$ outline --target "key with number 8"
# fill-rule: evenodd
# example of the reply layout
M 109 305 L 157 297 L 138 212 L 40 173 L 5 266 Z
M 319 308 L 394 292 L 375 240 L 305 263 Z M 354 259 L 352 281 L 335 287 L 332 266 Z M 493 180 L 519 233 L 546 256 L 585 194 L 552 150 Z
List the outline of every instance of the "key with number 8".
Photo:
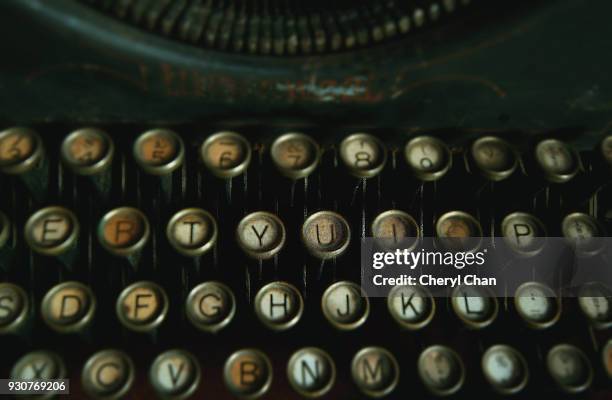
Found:
M 385 147 L 380 140 L 372 135 L 365 133 L 355 133 L 344 139 L 340 145 L 340 158 L 351 174 L 358 178 L 370 178 L 379 174 L 384 167 L 387 159 L 387 152 Z

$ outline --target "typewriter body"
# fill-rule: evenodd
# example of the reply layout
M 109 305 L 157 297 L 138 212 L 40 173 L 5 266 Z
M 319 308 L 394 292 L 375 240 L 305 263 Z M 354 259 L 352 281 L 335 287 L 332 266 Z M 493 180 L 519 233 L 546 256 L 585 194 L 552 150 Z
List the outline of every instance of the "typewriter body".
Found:
M 70 379 L 69 398 L 244 398 L 287 399 L 316 397 L 332 399 L 385 398 L 612 398 L 612 292 L 603 284 L 594 294 L 571 297 L 537 283 L 503 296 L 434 296 L 425 291 L 395 293 L 390 299 L 365 296 L 361 288 L 361 239 L 374 236 L 436 237 L 451 236 L 525 238 L 606 237 L 612 230 L 612 76 L 610 3 L 604 0 L 515 1 L 439 0 L 344 2 L 181 0 L 5 0 L 0 5 L 0 94 L 0 379 Z M 523 262 L 537 275 L 531 246 Z M 609 260 L 608 247 L 592 257 Z

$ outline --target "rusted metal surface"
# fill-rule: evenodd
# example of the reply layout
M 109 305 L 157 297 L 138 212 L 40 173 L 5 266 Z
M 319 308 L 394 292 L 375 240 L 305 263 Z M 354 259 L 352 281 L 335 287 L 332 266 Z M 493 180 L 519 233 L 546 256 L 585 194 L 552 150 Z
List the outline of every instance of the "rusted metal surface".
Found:
M 298 57 L 282 60 L 272 57 L 233 55 L 199 49 L 166 40 L 119 23 L 71 1 L 10 0 L 1 4 L 4 19 L 2 47 L 5 63 L 0 79 L 4 99 L 0 112 L 0 121 L 139 121 L 176 123 L 195 120 L 236 121 L 268 120 L 350 125 L 371 125 L 417 129 L 456 127 L 468 129 L 508 129 L 539 130 L 566 127 L 600 130 L 607 126 L 612 105 L 610 95 L 612 60 L 605 50 L 612 28 L 605 18 L 612 5 L 604 0 L 584 1 L 500 2 L 512 7 L 512 12 L 484 14 L 411 39 L 342 54 Z M 19 40 L 7 40 L 17 32 Z M 79 18 L 66 18 L 67 12 Z

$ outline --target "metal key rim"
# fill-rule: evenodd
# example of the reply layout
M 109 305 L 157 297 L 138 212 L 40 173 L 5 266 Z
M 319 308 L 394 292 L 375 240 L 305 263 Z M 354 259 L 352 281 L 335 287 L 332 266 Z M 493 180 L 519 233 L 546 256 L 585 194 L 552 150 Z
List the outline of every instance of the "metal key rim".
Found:
M 474 141 L 470 148 L 470 154 L 479 171 L 484 177 L 493 181 L 501 181 L 511 176 L 516 170 L 518 166 L 518 152 L 505 140 L 498 137 L 489 135 L 490 136 L 484 136 Z M 506 169 L 498 171 L 483 168 L 476 160 L 475 154 L 478 147 L 483 144 L 492 142 L 499 144 L 507 149 L 512 158 L 511 165 Z
M 204 324 L 196 318 L 196 317 L 189 306 L 186 307 L 186 313 L 188 318 L 193 325 L 199 329 L 207 332 L 216 333 L 228 325 L 232 320 L 236 312 L 236 300 L 233 291 L 226 285 L 218 281 L 207 281 L 195 286 L 188 295 L 186 302 L 188 305 L 192 303 L 201 290 L 209 286 L 216 286 L 221 289 L 228 298 L 231 304 L 230 310 L 222 320 L 214 324 Z
M 171 173 L 180 167 L 184 163 L 185 153 L 184 144 L 182 138 L 174 131 L 167 129 L 153 129 L 145 132 L 138 136 L 133 145 L 133 156 L 138 165 L 146 172 L 153 175 L 160 176 L 166 175 Z M 140 155 L 140 147 L 143 142 L 153 136 L 161 134 L 171 139 L 175 144 L 177 148 L 173 159 L 161 165 L 152 165 L 143 161 Z
M 52 351 L 44 350 L 36 350 L 27 353 L 18 359 L 17 361 L 13 366 L 10 373 L 11 379 L 17 380 L 21 378 L 17 373 L 19 368 L 31 358 L 36 355 L 41 355 L 47 357 L 52 360 L 57 370 L 55 375 L 56 376 L 50 379 L 64 379 L 66 376 L 66 367 L 61 357 L 56 353 Z M 40 396 L 40 398 L 52 398 L 56 394 L 53 392 L 49 392 Z
M 118 297 L 116 302 L 115 311 L 120 321 L 125 328 L 137 332 L 148 332 L 156 328 L 164 321 L 169 309 L 169 303 L 167 295 L 162 287 L 156 283 L 151 281 L 138 281 L 123 289 Z M 161 301 L 161 308 L 153 319 L 145 323 L 137 323 L 133 322 L 124 315 L 123 310 L 123 302 L 128 295 L 135 289 L 147 286 L 158 295 L 158 301 Z
M 19 377 L 16 373 L 17 367 L 26 362 L 27 359 L 31 358 L 36 355 L 42 355 L 52 359 L 57 369 L 56 378 L 54 379 L 62 379 L 66 373 L 66 369 L 64 363 L 62 359 L 56 352 L 47 350 L 35 350 L 27 353 L 20 357 L 14 365 L 11 371 L 11 377 L 14 379 Z
M 255 312 L 259 320 L 267 327 L 275 331 L 282 331 L 287 330 L 298 323 L 302 316 L 304 308 L 304 303 L 303 298 L 299 290 L 293 285 L 284 281 L 276 281 L 267 284 L 260 289 L 255 296 L 254 303 Z M 261 311 L 259 305 L 262 298 L 268 289 L 276 287 L 280 287 L 294 294 L 297 301 L 297 309 L 295 315 L 288 321 L 281 323 L 276 323 L 269 320 Z
M 408 222 L 414 229 L 416 233 L 416 237 L 409 239 L 414 239 L 414 242 L 408 247 L 401 247 L 409 250 L 407 251 L 412 251 L 418 244 L 421 237 L 421 231 L 415 219 L 409 214 L 401 210 L 394 209 L 383 212 L 377 215 L 373 221 L 370 229 L 374 238 L 375 236 L 375 241 L 379 244 L 381 239 L 384 241 L 387 238 L 380 238 L 376 238 L 375 233 L 375 229 L 381 221 L 390 216 L 394 216 L 402 218 L 408 221 Z M 407 239 L 402 239 L 403 242 Z
M 435 395 L 442 396 L 447 396 L 456 393 L 462 386 L 465 380 L 465 368 L 461 359 L 457 352 L 449 347 L 441 345 L 432 345 L 423 350 L 419 356 L 417 363 L 418 367 L 418 371 L 422 381 L 430 392 Z M 441 389 L 428 384 L 424 374 L 422 364 L 426 356 L 432 351 L 436 351 L 445 353 L 449 355 L 453 358 L 459 370 L 459 375 L 457 381 L 450 388 Z
M 351 134 L 342 140 L 340 144 L 339 155 L 343 163 L 349 170 L 352 175 L 358 178 L 371 178 L 377 176 L 384 168 L 387 162 L 388 155 L 387 153 L 387 149 L 382 141 L 375 136 L 371 134 L 363 132 L 359 132 Z M 342 154 L 344 146 L 355 140 L 371 141 L 378 147 L 380 154 L 380 159 L 374 167 L 366 170 L 351 168 L 348 166 Z
M 381 390 L 376 390 L 368 389 L 358 384 L 357 385 L 360 391 L 366 395 L 371 397 L 378 398 L 385 396 L 392 392 L 396 387 L 399 382 L 400 371 L 398 362 L 391 352 L 384 348 L 376 346 L 369 346 L 358 351 L 353 358 L 351 362 L 351 375 L 354 382 L 358 382 L 355 372 L 358 367 L 357 362 L 362 356 L 373 351 L 382 354 L 390 361 L 394 374 L 394 375 L 390 383 L 386 387 Z
M 85 391 L 92 397 L 108 400 L 114 400 L 122 398 L 130 389 L 133 383 L 135 374 L 134 371 L 134 364 L 131 358 L 127 354 L 122 351 L 114 349 L 106 349 L 98 351 L 88 358 L 83 368 L 81 375 L 81 383 Z M 113 393 L 103 395 L 99 396 L 91 384 L 88 374 L 91 372 L 91 369 L 98 359 L 109 355 L 113 355 L 121 359 L 125 363 L 125 367 L 127 374 L 120 388 L 119 388 Z
M 75 245 L 79 236 L 80 228 L 79 222 L 73 212 L 61 206 L 48 206 L 40 209 L 30 216 L 26 222 L 24 229 L 24 236 L 29 247 L 40 254 L 48 256 L 56 256 L 60 255 Z M 42 246 L 37 243 L 31 235 L 34 228 L 34 224 L 42 217 L 45 215 L 54 213 L 64 215 L 70 222 L 71 230 L 68 236 L 58 245 L 50 247 Z
M 97 231 L 100 244 L 109 252 L 114 255 L 127 257 L 140 250 L 145 246 L 149 239 L 150 233 L 150 226 L 147 218 L 144 213 L 137 209 L 132 207 L 120 207 L 111 210 L 106 213 L 99 222 Z M 141 237 L 134 243 L 126 247 L 117 247 L 109 245 L 106 241 L 104 235 L 104 228 L 108 222 L 115 216 L 122 213 L 132 213 L 138 216 L 138 217 L 142 223 L 142 230 Z
M 195 392 L 199 385 L 201 380 L 201 368 L 199 363 L 195 356 L 189 352 L 184 350 L 177 348 L 164 351 L 155 358 L 149 370 L 149 379 L 156 392 L 164 398 L 169 398 L 179 400 L 185 399 L 192 395 Z M 190 381 L 186 385 L 187 387 L 179 393 L 167 393 L 165 388 L 162 388 L 159 384 L 156 377 L 154 375 L 154 371 L 156 371 L 159 364 L 167 358 L 174 355 L 177 355 L 188 359 L 193 369 L 193 376 Z
M 78 281 L 66 281 L 54 286 L 46 292 L 41 303 L 41 311 L 43 319 L 48 326 L 57 332 L 62 333 L 73 333 L 81 330 L 90 324 L 94 317 L 97 306 L 96 299 L 91 288 Z M 65 324 L 60 324 L 53 320 L 50 316 L 51 301 L 56 294 L 62 290 L 69 288 L 77 288 L 83 292 L 88 299 L 88 306 L 85 313 L 79 320 L 73 323 Z
M 580 159 L 578 154 L 575 149 L 564 142 L 560 140 L 551 138 L 540 141 L 535 147 L 534 152 L 536 161 L 540 170 L 549 181 L 553 183 L 565 183 L 571 180 L 575 176 L 576 176 L 580 168 Z M 539 148 L 551 143 L 561 144 L 568 152 L 572 160 L 573 166 L 567 173 L 551 173 L 548 169 L 543 167 L 540 162 L 538 156 Z
M 76 130 L 70 133 L 63 141 L 61 147 L 61 155 L 63 163 L 69 167 L 75 174 L 87 176 L 97 174 L 101 172 L 111 165 L 114 157 L 114 143 L 108 134 L 103 130 L 96 128 L 87 127 Z M 101 137 L 105 144 L 105 153 L 102 158 L 90 165 L 77 165 L 71 161 L 69 147 L 72 141 L 81 134 L 93 134 Z
M 612 290 L 600 281 L 590 281 L 592 282 L 587 282 L 581 285 L 578 291 L 578 304 L 580 309 L 582 313 L 589 321 L 592 326 L 596 329 L 601 330 L 605 329 L 612 328 L 612 311 L 609 312 L 610 318 L 606 321 L 601 321 L 593 319 L 585 313 L 584 304 L 581 298 L 588 297 L 594 297 L 584 295 L 585 291 L 592 287 L 598 287 L 602 292 L 607 291 L 609 296 L 604 296 L 610 300 L 610 305 L 612 305 Z
M 468 249 L 464 250 L 466 252 L 473 252 L 477 250 L 481 247 L 483 237 L 482 228 L 479 222 L 469 213 L 462 211 L 449 211 L 439 216 L 435 225 L 436 239 L 436 243 L 440 243 L 443 247 L 445 246 L 444 241 L 450 239 L 446 236 L 440 235 L 442 222 L 454 218 L 468 222 L 472 228 L 476 228 L 476 232 L 472 232 L 469 238 L 472 239 L 478 239 L 478 241 L 475 245 Z
M 557 384 L 563 391 L 572 394 L 579 393 L 587 389 L 591 384 L 593 380 L 593 370 L 590 361 L 583 351 L 577 347 L 572 345 L 563 343 L 556 345 L 549 350 L 546 357 L 546 362 L 549 373 Z M 580 360 L 587 369 L 586 379 L 582 384 L 575 386 L 569 386 L 559 381 L 556 376 L 550 374 L 552 361 L 552 358 L 555 352 L 563 351 L 563 350 L 572 352 L 580 358 Z
M 518 393 L 527 385 L 529 378 L 529 372 L 528 365 L 523 355 L 518 351 L 512 347 L 504 344 L 496 344 L 488 348 L 483 355 L 481 359 L 481 366 L 485 377 L 494 390 L 500 394 L 507 395 Z M 490 375 L 488 369 L 485 367 L 487 359 L 494 351 L 504 351 L 512 354 L 518 361 L 523 372 L 522 377 L 519 383 L 511 387 L 503 387 L 497 384 Z
M 541 252 L 544 247 L 546 243 L 547 231 L 544 225 L 540 219 L 536 217 L 531 214 L 524 212 L 514 212 L 509 214 L 502 220 L 501 224 L 502 236 L 505 231 L 507 226 L 511 221 L 512 219 L 519 218 L 531 221 L 537 228 L 543 236 L 541 245 L 534 249 L 530 250 L 522 250 L 518 248 L 508 240 L 504 235 L 504 240 L 517 254 L 522 256 L 531 257 L 536 255 Z
M 451 306 L 455 314 L 468 328 L 476 330 L 478 329 L 482 329 L 492 324 L 498 316 L 499 308 L 498 300 L 490 288 L 486 287 L 469 287 L 481 292 L 483 298 L 488 299 L 491 303 L 492 311 L 486 320 L 480 321 L 471 320 L 465 317 L 462 311 L 460 311 L 455 300 L 458 296 L 455 294 L 464 286 L 460 285 L 455 287 L 452 292 L 451 301 Z
M 304 347 L 294 352 L 291 356 L 287 364 L 287 377 L 290 384 L 295 391 L 301 395 L 308 398 L 316 398 L 325 395 L 334 385 L 336 377 L 336 369 L 334 361 L 328 353 L 317 347 Z M 325 386 L 313 392 L 302 389 L 295 381 L 292 372 L 294 365 L 303 353 L 310 353 L 317 353 L 322 358 L 326 360 L 329 366 L 330 370 L 329 382 L 327 382 Z
M 209 136 L 202 144 L 200 148 L 200 153 L 201 159 L 210 172 L 217 177 L 226 179 L 235 177 L 245 172 L 249 165 L 251 160 L 251 146 L 247 139 L 238 133 L 231 131 L 220 131 Z M 242 145 L 245 152 L 244 159 L 236 166 L 226 169 L 222 169 L 211 163 L 207 156 L 208 148 L 217 140 L 224 137 L 230 137 L 238 142 Z
M 271 385 L 273 377 L 273 372 L 272 365 L 269 358 L 262 351 L 252 348 L 246 348 L 233 352 L 224 364 L 223 374 L 226 386 L 233 394 L 241 398 L 249 400 L 258 398 L 259 397 L 266 393 Z M 253 393 L 243 393 L 235 389 L 232 380 L 227 378 L 231 375 L 231 366 L 235 360 L 245 354 L 252 354 L 266 365 L 267 374 L 265 382 Z
M 593 217 L 585 213 L 577 212 L 573 212 L 564 217 L 561 224 L 562 233 L 566 239 L 575 250 L 578 256 L 592 256 L 601 252 L 604 248 L 604 241 L 598 238 L 605 234 L 603 226 Z M 598 235 L 592 238 L 598 242 L 594 248 L 587 249 L 581 248 L 577 242 L 569 239 L 567 229 L 569 224 L 578 219 L 580 219 L 588 225 L 589 225 L 596 230 Z
M 439 139 L 435 137 L 427 135 L 421 135 L 411 139 L 404 147 L 404 156 L 407 164 L 414 175 L 416 177 L 421 180 L 428 182 L 435 181 L 441 178 L 451 169 L 452 163 L 452 155 L 450 150 L 446 144 Z M 433 143 L 441 149 L 442 156 L 444 157 L 444 164 L 441 169 L 431 172 L 426 172 L 412 168 L 409 158 L 410 153 L 409 150 L 413 147 L 424 141 L 427 141 Z
M 336 212 L 330 211 L 322 210 L 308 216 L 302 225 L 301 234 L 302 243 L 304 243 L 309 253 L 315 257 L 325 260 L 336 258 L 343 254 L 347 249 L 350 243 L 351 237 L 351 232 L 350 227 L 345 218 Z M 346 237 L 341 246 L 336 249 L 331 251 L 314 249 L 313 247 L 308 245 L 309 241 L 307 238 L 306 228 L 315 220 L 320 217 L 328 215 L 332 218 L 336 219 L 343 227 L 346 233 Z
M 387 307 L 392 317 L 400 326 L 409 330 L 414 331 L 424 328 L 429 324 L 435 315 L 436 307 L 435 300 L 434 298 L 426 287 L 419 285 L 410 286 L 404 285 L 400 285 L 398 286 L 394 286 L 389 292 L 387 298 Z M 399 291 L 407 287 L 413 289 L 423 297 L 428 299 L 431 308 L 425 318 L 417 322 L 411 322 L 399 317 L 395 311 L 394 311 L 392 302 L 394 298 L 395 292 Z
M 286 239 L 286 232 L 284 224 L 278 216 L 272 213 L 265 211 L 257 211 L 248 214 L 241 219 L 236 229 L 236 240 L 240 248 L 250 257 L 260 260 L 266 260 L 274 257 L 283 249 Z M 252 220 L 258 218 L 269 219 L 275 224 L 277 230 L 280 235 L 275 242 L 274 246 L 272 248 L 262 252 L 260 251 L 255 251 L 244 245 L 241 235 L 246 225 Z
M 22 307 L 18 314 L 6 325 L 0 325 L 0 333 L 12 333 L 17 332 L 24 323 L 28 317 L 30 312 L 30 303 L 27 294 L 24 289 L 17 285 L 12 283 L 6 282 L 0 282 L 0 288 L 4 286 L 5 287 L 15 292 L 18 297 L 19 295 Z
M 321 149 L 317 142 L 308 135 L 298 132 L 288 132 L 275 139 L 270 148 L 270 155 L 278 171 L 285 176 L 292 179 L 301 179 L 308 176 L 318 167 L 321 156 Z M 286 141 L 294 140 L 297 139 L 307 142 L 311 146 L 315 153 L 310 164 L 300 169 L 291 169 L 283 168 L 276 162 L 275 155 L 278 150 L 278 147 Z
M 324 292 L 321 298 L 321 305 L 323 313 L 328 322 L 334 326 L 334 327 L 343 331 L 348 331 L 356 329 L 365 323 L 369 315 L 370 307 L 369 299 L 363 289 L 355 283 L 351 281 L 338 281 L 327 288 Z M 359 293 L 364 302 L 363 307 L 363 312 L 356 321 L 346 323 L 337 322 L 334 317 L 330 313 L 326 306 L 327 299 L 336 288 L 343 286 L 349 286 Z
M 16 163 L 5 164 L 0 166 L 0 170 L 6 174 L 12 175 L 16 175 L 28 172 L 38 165 L 42 159 L 44 154 L 42 138 L 33 130 L 25 127 L 12 127 L 0 132 L 0 141 L 6 136 L 12 135 L 15 131 L 22 131 L 32 138 L 33 142 L 33 148 L 31 154 L 26 158 Z
M 187 208 L 179 211 L 172 216 L 167 225 L 166 230 L 166 237 L 173 248 L 181 254 L 190 257 L 198 257 L 210 251 L 216 244 L 218 236 L 218 226 L 215 219 L 212 214 L 205 210 L 200 208 Z M 210 233 L 207 241 L 201 245 L 196 247 L 186 247 L 179 243 L 175 238 L 172 230 L 177 222 L 182 218 L 192 214 L 197 214 L 208 222 L 210 223 Z
M 529 326 L 535 329 L 542 330 L 552 326 L 558 321 L 561 315 L 561 300 L 551 288 L 541 283 L 532 281 L 533 282 L 526 282 L 522 284 L 516 289 L 514 299 L 514 306 L 522 320 Z M 556 309 L 555 313 L 549 320 L 541 322 L 534 321 L 522 311 L 522 309 L 518 304 L 520 296 L 516 296 L 525 288 L 530 286 L 535 286 L 539 288 L 544 292 L 548 294 L 547 298 L 553 298 Z
M 604 162 L 608 165 L 608 167 L 612 166 L 612 158 L 606 155 L 607 151 L 606 152 L 606 148 L 608 148 L 612 149 L 612 135 L 609 135 L 602 139 L 598 146 L 598 147 L 600 154 L 601 158 L 602 156 Z

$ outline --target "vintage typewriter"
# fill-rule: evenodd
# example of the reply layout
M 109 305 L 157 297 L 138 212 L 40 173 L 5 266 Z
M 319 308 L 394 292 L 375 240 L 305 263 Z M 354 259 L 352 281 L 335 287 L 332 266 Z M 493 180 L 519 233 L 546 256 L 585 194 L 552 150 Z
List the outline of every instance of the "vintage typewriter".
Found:
M 368 296 L 362 289 L 362 238 L 474 237 L 504 239 L 513 244 L 530 275 L 538 276 L 538 238 L 606 238 L 612 227 L 612 76 L 610 2 L 603 0 L 514 1 L 452 0 L 293 1 L 287 0 L 5 0 L 0 3 L 0 315 L 0 375 L 3 394 L 23 397 L 222 399 L 239 398 L 290 399 L 425 398 L 612 399 L 612 292 L 603 280 L 573 296 L 528 278 L 515 290 L 489 296 L 479 291 L 438 296 L 421 286 L 395 288 L 385 297 Z M 604 246 L 586 255 L 610 266 L 610 248 Z

